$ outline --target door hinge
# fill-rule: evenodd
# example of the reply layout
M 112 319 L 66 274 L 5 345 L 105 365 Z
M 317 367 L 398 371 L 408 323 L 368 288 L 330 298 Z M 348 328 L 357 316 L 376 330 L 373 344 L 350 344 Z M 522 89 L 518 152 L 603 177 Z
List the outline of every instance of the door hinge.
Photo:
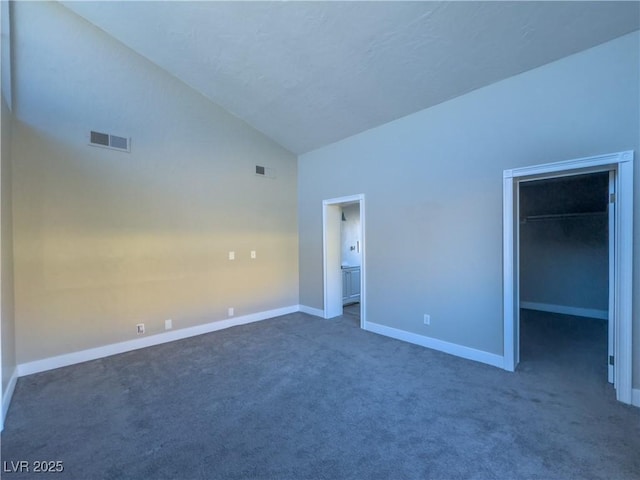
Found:
M 615 356 L 611 355 L 609 357 L 609 365 L 613 366 L 614 364 L 614 357 Z
M 609 203 L 615 203 L 616 199 L 616 194 L 614 193 L 610 193 L 609 196 Z

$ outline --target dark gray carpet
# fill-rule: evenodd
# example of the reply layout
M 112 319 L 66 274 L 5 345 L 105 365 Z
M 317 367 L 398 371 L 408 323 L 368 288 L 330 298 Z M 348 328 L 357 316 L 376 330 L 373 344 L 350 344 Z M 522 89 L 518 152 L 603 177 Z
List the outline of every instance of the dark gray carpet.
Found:
M 2 461 L 62 460 L 65 468 L 63 474 L 3 474 L 3 478 L 132 479 L 634 479 L 640 478 L 640 410 L 616 402 L 599 352 L 584 348 L 590 334 L 573 335 L 573 339 L 549 341 L 548 333 L 573 327 L 554 327 L 552 322 L 537 322 L 534 314 L 523 314 L 523 334 L 528 338 L 520 369 L 515 374 L 362 331 L 348 314 L 338 320 L 323 320 L 299 313 L 19 379 L 2 438 Z M 573 355 L 560 346 L 578 346 Z

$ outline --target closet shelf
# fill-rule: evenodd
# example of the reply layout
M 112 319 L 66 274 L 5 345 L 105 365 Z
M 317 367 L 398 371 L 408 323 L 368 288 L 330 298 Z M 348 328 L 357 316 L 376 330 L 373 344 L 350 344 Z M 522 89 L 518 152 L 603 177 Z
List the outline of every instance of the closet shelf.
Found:
M 531 221 L 541 221 L 554 220 L 565 219 L 582 218 L 598 216 L 604 216 L 608 213 L 605 211 L 600 212 L 596 212 L 574 213 L 554 214 L 538 215 L 533 215 L 521 217 L 521 223 L 525 223 Z

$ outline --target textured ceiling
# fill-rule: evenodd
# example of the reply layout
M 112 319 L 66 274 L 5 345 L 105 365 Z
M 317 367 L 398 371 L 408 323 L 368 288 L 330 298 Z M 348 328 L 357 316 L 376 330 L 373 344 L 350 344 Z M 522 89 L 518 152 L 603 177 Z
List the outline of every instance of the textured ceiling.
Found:
M 303 153 L 428 107 L 486 85 L 602 43 L 640 28 L 640 2 L 188 2 L 174 1 L 158 2 L 108 1 L 102 2 L 62 2 L 65 6 L 170 73 L 294 153 Z

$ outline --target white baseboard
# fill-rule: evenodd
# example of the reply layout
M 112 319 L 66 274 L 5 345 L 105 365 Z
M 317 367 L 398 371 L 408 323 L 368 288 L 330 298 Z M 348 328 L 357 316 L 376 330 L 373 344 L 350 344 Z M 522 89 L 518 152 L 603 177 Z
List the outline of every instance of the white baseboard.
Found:
M 14 369 L 7 386 L 6 391 L 3 392 L 2 397 L 2 407 L 0 418 L 0 433 L 3 429 L 4 425 L 4 421 L 6 417 L 16 385 L 18 377 L 18 371 L 17 367 Z
M 324 310 L 311 307 L 303 305 L 299 305 L 299 311 L 308 314 L 319 317 L 324 318 Z
M 475 349 L 417 334 L 370 322 L 366 322 L 364 329 L 368 331 L 429 348 L 463 358 L 476 361 L 500 368 L 504 368 L 504 357 Z
M 606 320 L 608 319 L 608 311 L 606 310 L 593 309 L 569 306 L 548 304 L 534 302 L 520 301 L 520 308 L 570 315 L 584 317 Z
M 640 389 L 632 389 L 632 405 L 638 407 L 640 407 Z
M 143 348 L 183 339 L 220 330 L 235 326 L 251 323 L 299 311 L 299 305 L 276 309 L 222 320 L 187 328 L 169 331 L 150 336 L 57 356 L 25 363 L 18 365 L 18 376 L 23 376 L 102 358 Z

